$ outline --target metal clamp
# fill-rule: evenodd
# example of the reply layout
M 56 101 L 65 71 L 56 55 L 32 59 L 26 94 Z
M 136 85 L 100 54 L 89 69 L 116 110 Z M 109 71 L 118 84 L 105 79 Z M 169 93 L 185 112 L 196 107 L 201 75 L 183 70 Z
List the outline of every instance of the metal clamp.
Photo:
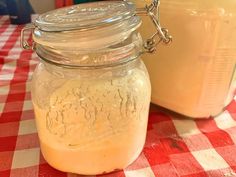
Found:
M 170 36 L 167 29 L 166 28 L 162 28 L 157 17 L 155 12 L 157 11 L 160 3 L 160 0 L 153 0 L 153 1 L 150 5 L 146 5 L 146 7 L 142 8 L 138 8 L 136 11 L 136 15 L 144 15 L 149 16 L 153 23 L 156 29 L 156 33 L 154 34 L 148 39 L 144 42 L 144 46 L 145 52 L 150 53 L 152 53 L 156 51 L 156 49 L 157 45 L 161 43 L 168 44 L 172 42 L 172 36 Z M 30 30 L 31 32 L 35 29 L 35 25 L 34 24 L 30 24 L 23 28 L 23 29 L 21 32 L 21 46 L 23 49 L 30 50 L 34 50 L 35 48 L 35 46 L 34 41 L 31 46 L 24 37 L 26 31 Z M 123 0 L 126 1 L 128 0 Z M 155 39 L 158 38 L 157 40 Z
M 144 15 L 149 16 L 153 23 L 156 29 L 156 33 L 152 35 L 149 39 L 147 39 L 144 43 L 145 52 L 150 53 L 152 53 L 156 51 L 156 48 L 159 43 L 170 44 L 172 41 L 172 36 L 170 36 L 167 29 L 166 28 L 162 28 L 156 16 L 155 11 L 157 11 L 160 4 L 160 0 L 153 0 L 153 1 L 150 5 L 146 5 L 146 7 L 142 8 L 138 8 L 136 12 L 137 15 Z M 158 37 L 159 38 L 158 40 L 154 39 Z
M 32 45 L 29 44 L 27 40 L 25 40 L 25 33 L 26 31 L 30 31 L 32 32 L 35 28 L 36 27 L 32 24 L 30 24 L 28 25 L 22 29 L 21 34 L 20 43 L 22 48 L 26 50 L 34 50 L 35 46 L 33 41 Z

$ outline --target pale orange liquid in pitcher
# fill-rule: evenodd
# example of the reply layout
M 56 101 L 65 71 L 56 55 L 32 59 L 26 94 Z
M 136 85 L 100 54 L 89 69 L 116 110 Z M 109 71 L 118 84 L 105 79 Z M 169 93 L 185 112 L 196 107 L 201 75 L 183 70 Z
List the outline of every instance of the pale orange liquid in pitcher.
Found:
M 160 20 L 162 27 L 166 27 L 173 38 L 173 42 L 169 45 L 158 45 L 156 53 L 152 55 L 146 54 L 143 58 L 150 75 L 152 86 L 152 102 L 164 107 L 185 115 L 192 117 L 207 117 L 219 114 L 223 109 L 232 99 L 236 88 L 235 76 L 234 72 L 236 60 L 236 1 L 230 0 L 221 1 L 211 0 L 160 0 Z M 149 37 L 155 31 L 149 17 L 143 17 L 143 23 L 140 30 L 144 39 Z M 143 7 L 148 1 L 134 0 L 139 7 Z

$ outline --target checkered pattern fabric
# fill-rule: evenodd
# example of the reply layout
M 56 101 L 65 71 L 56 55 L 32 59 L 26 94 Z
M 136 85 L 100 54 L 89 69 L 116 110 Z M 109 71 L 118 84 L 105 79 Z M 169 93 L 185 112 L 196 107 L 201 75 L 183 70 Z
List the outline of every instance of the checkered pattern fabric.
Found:
M 101 177 L 198 177 L 231 177 L 236 176 L 236 100 L 233 100 L 223 113 L 213 119 L 199 120 L 194 120 L 184 119 L 179 115 L 163 111 L 150 111 L 148 129 L 146 144 L 143 151 L 138 159 L 131 165 L 123 171 L 118 172 L 105 175 L 98 175 Z M 37 58 L 35 54 L 30 51 L 23 51 L 20 47 L 20 32 L 23 26 L 15 26 L 10 24 L 8 17 L 2 16 L 0 19 L 0 177 L 79 177 L 79 175 L 67 174 L 56 170 L 49 166 L 41 155 L 35 124 L 30 95 L 30 78 L 37 63 Z

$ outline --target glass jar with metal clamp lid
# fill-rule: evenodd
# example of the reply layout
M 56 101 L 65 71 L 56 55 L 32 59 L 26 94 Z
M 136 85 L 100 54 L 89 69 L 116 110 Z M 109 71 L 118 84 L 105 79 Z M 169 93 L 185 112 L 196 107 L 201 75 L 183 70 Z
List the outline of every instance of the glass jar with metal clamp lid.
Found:
M 126 1 L 103 1 L 72 6 L 56 10 L 40 15 L 34 24 L 23 29 L 21 39 L 22 48 L 35 50 L 41 60 L 33 74 L 32 85 L 32 98 L 41 150 L 44 157 L 51 166 L 62 171 L 88 175 L 102 174 L 125 168 L 135 160 L 141 152 L 145 142 L 151 91 L 149 76 L 143 63 L 140 59 L 140 55 L 147 52 L 154 52 L 158 42 L 170 43 L 171 39 L 166 30 L 161 27 L 153 12 L 158 7 L 158 0 L 154 0 L 151 5 L 141 9 L 136 9 L 133 3 Z M 137 31 L 141 24 L 140 13 L 150 16 L 157 30 L 155 34 L 143 44 L 141 36 Z M 27 30 L 33 30 L 33 45 L 24 40 L 24 35 Z
M 160 21 L 165 25 L 174 37 L 172 44 L 167 46 L 160 45 L 157 52 L 152 55 L 144 54 L 142 58 L 148 70 L 152 86 L 152 103 L 153 103 L 189 117 L 198 119 L 215 117 L 224 111 L 227 105 L 229 105 L 234 98 L 236 93 L 236 0 L 231 0 L 161 0 L 161 5 L 159 6 L 158 13 L 161 17 Z M 141 18 L 143 22 L 139 32 L 145 39 L 151 32 L 156 30 L 152 26 L 152 22 L 145 16 Z M 152 0 L 133 0 L 139 8 Z

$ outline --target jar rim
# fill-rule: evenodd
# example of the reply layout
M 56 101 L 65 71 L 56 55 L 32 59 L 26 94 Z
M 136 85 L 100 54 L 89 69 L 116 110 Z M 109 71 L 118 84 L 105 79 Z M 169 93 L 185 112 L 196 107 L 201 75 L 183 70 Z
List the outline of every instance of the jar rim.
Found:
M 85 70 L 90 69 L 102 69 L 107 68 L 114 67 L 127 64 L 128 63 L 136 60 L 140 58 L 141 52 L 134 55 L 128 59 L 124 60 L 120 60 L 113 63 L 104 64 L 98 65 L 74 65 L 62 63 L 53 61 L 53 60 L 48 59 L 42 55 L 40 54 L 41 53 L 36 51 L 37 54 L 41 60 L 49 64 L 51 64 L 58 67 L 72 69 L 81 69 Z
M 42 45 L 36 43 L 35 50 L 40 59 L 48 63 L 58 66 L 66 68 L 104 68 L 123 64 L 134 60 L 138 58 L 143 52 L 142 47 L 142 39 L 140 33 L 134 32 L 129 35 L 127 39 L 123 40 L 122 42 L 115 45 L 112 45 L 106 48 L 94 50 L 81 50 L 81 51 L 62 49 L 60 50 Z

